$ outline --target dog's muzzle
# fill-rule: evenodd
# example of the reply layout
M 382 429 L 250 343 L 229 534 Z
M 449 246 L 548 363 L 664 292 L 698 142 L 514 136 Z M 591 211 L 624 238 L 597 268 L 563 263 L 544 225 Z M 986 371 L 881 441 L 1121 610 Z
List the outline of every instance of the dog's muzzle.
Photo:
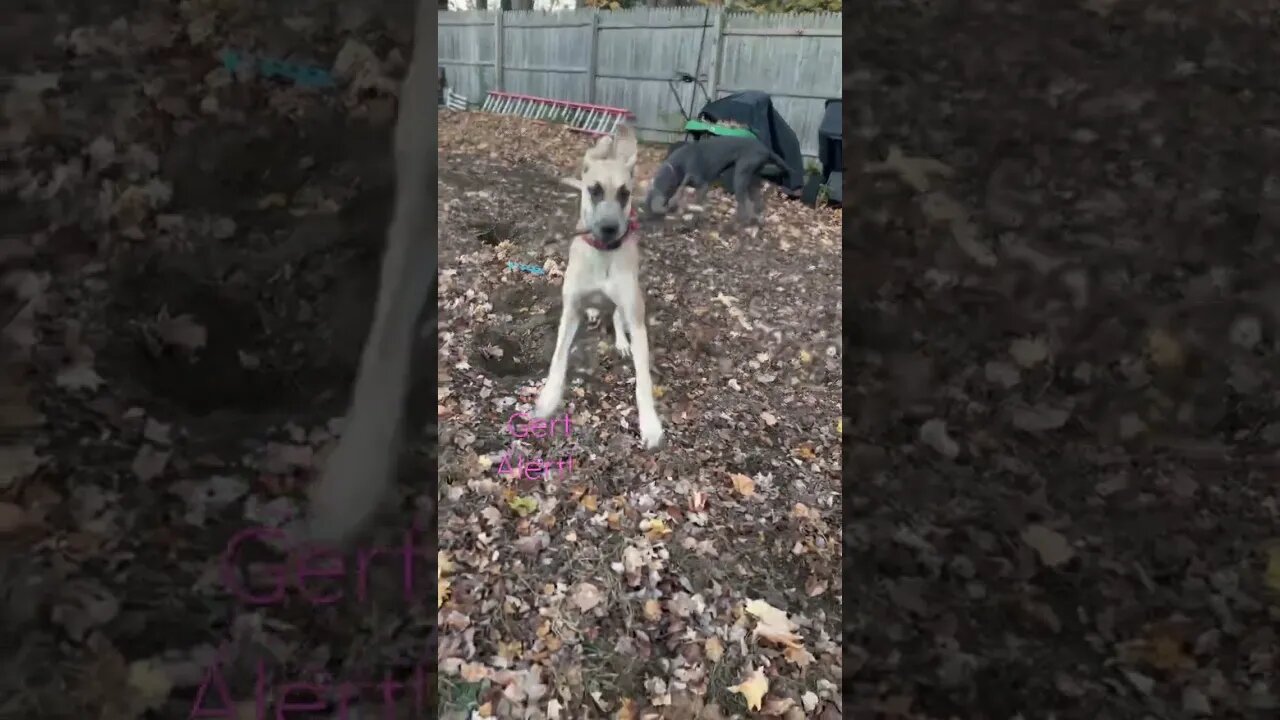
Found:
M 592 230 L 579 236 L 589 244 L 599 250 L 611 251 L 620 247 L 633 233 L 639 227 L 633 206 L 627 225 L 623 226 L 615 222 L 602 222 L 592 228 Z
M 596 236 L 599 241 L 607 247 L 614 248 L 620 243 L 622 238 L 621 227 L 618 223 L 612 222 L 607 223 L 602 223 L 596 227 Z

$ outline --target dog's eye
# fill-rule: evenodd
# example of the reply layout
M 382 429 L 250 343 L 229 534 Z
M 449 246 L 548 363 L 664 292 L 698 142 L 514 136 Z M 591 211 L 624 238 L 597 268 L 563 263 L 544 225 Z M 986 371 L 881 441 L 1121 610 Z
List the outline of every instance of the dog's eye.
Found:
M 619 188 L 617 192 L 617 200 L 620 205 L 625 205 L 630 197 L 630 192 L 628 188 L 624 186 Z
M 603 198 L 604 192 L 602 185 L 598 183 L 594 183 L 589 189 L 589 193 L 592 199 L 598 202 Z

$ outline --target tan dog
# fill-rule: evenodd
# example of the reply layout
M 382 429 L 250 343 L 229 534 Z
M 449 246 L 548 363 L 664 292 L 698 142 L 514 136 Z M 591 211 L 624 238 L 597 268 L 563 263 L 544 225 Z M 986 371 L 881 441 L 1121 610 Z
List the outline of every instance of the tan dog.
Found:
M 413 344 L 424 323 L 434 323 L 434 298 L 430 297 L 437 266 L 435 228 L 437 183 L 436 114 L 430 80 L 435 62 L 435 5 L 419 0 L 412 61 L 402 87 L 394 143 L 396 176 L 395 203 L 382 266 L 374 318 L 364 347 L 342 438 L 328 459 L 323 473 L 312 493 L 308 532 L 311 539 L 333 543 L 349 540 L 374 514 L 393 482 L 397 466 Z
M 578 233 L 571 242 L 562 290 L 563 306 L 550 369 L 535 406 L 536 416 L 547 419 L 557 409 L 563 393 L 570 348 L 586 302 L 601 294 L 614 303 L 613 321 L 618 352 L 633 357 L 636 376 L 636 397 L 640 437 L 648 449 L 660 444 L 663 432 L 654 404 L 643 290 L 639 279 L 640 255 L 632 199 L 638 142 L 633 127 L 624 124 L 619 126 L 615 137 L 604 137 L 584 154 L 581 178 L 563 181 L 581 191 L 581 210 Z

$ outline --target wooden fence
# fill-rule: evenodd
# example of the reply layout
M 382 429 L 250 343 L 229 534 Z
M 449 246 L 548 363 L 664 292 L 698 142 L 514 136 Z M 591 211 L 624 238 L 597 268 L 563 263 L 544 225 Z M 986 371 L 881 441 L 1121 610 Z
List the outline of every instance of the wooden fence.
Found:
M 634 111 L 641 139 L 665 142 L 680 137 L 684 110 L 694 117 L 706 102 L 741 90 L 758 90 L 771 94 L 776 108 L 796 133 L 805 156 L 816 156 L 817 132 L 826 100 L 841 98 L 841 15 L 836 13 L 800 14 L 759 14 L 726 12 L 710 6 L 609 11 L 463 11 L 439 12 L 438 59 L 453 89 L 478 104 L 491 89 L 551 98 L 621 107 Z M 670 83 L 680 73 L 698 77 L 702 83 Z

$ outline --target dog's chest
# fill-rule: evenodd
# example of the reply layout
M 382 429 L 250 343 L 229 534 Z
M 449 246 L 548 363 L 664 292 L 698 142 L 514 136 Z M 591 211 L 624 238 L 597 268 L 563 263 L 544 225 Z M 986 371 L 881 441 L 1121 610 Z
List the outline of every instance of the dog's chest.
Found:
M 635 257 L 634 248 L 625 246 L 614 251 L 602 252 L 583 244 L 575 248 L 570 260 L 570 269 L 566 281 L 571 283 L 573 292 L 580 297 L 590 300 L 602 294 L 617 304 L 622 291 L 633 283 L 638 258 Z

